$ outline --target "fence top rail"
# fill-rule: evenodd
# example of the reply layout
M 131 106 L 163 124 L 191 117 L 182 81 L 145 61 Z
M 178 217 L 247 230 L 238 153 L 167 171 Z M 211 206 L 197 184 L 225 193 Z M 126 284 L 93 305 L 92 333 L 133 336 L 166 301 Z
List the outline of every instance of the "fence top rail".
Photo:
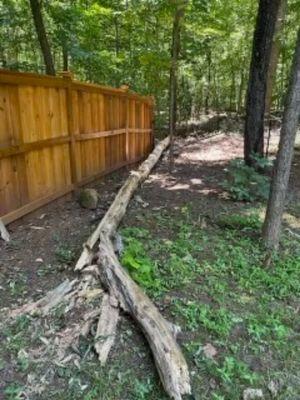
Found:
M 0 68 L 0 83 L 20 85 L 32 85 L 36 86 L 59 87 L 69 87 L 71 83 L 72 88 L 85 91 L 94 91 L 99 93 L 122 96 L 144 102 L 152 105 L 154 101 L 152 96 L 142 96 L 126 88 L 117 88 L 91 83 L 83 82 L 72 79 L 72 74 L 68 72 L 64 72 L 59 76 L 52 76 L 35 73 L 25 72 L 20 72 L 3 69 Z

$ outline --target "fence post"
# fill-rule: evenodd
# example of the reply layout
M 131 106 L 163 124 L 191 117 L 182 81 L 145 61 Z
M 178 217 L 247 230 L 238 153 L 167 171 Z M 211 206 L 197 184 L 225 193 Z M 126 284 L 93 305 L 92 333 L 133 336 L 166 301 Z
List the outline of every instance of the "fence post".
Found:
M 128 85 L 123 85 L 120 87 L 126 94 L 126 114 L 125 125 L 126 135 L 125 148 L 126 162 L 129 162 L 130 158 L 129 147 L 129 99 L 128 95 L 129 87 Z
M 150 151 L 152 151 L 153 150 L 155 145 L 154 136 L 154 113 L 155 101 L 155 97 L 153 96 L 151 96 L 150 113 L 150 122 L 151 130 Z
M 66 90 L 67 114 L 68 126 L 68 131 L 70 138 L 70 159 L 71 175 L 72 183 L 76 186 L 78 182 L 78 177 L 76 159 L 76 142 L 75 138 L 74 119 L 73 121 L 74 115 L 73 111 L 72 92 L 72 73 L 69 71 L 64 71 L 59 74 L 65 79 L 67 83 Z

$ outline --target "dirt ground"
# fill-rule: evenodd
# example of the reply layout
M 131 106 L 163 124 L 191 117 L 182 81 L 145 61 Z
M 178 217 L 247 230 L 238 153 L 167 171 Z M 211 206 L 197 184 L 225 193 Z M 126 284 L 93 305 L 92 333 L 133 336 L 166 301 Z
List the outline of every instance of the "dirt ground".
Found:
M 160 289 L 150 287 L 148 291 L 164 315 L 182 325 L 183 331 L 180 340 L 190 364 L 195 399 L 239 399 L 243 390 L 259 384 L 248 376 L 245 365 L 250 368 L 252 374 L 261 373 L 265 382 L 271 370 L 279 371 L 283 363 L 295 368 L 296 364 L 279 352 L 277 357 L 266 350 L 262 359 L 259 354 L 265 342 L 259 342 L 251 354 L 245 350 L 251 340 L 243 331 L 242 323 L 238 322 L 225 339 L 223 328 L 228 325 L 227 316 L 222 316 L 222 328 L 212 325 L 208 308 L 200 310 L 201 319 L 191 316 L 200 302 L 209 308 L 215 300 L 208 293 L 215 271 L 206 287 L 205 275 L 196 273 L 203 260 L 211 260 L 218 256 L 218 251 L 208 243 L 223 232 L 214 226 L 221 213 L 233 214 L 254 206 L 245 203 L 231 201 L 219 184 L 225 180 L 230 160 L 242 156 L 243 140 L 238 133 L 227 134 L 219 133 L 203 137 L 193 136 L 176 140 L 176 159 L 174 172 L 169 173 L 166 153 L 150 176 L 137 193 L 139 197 L 132 201 L 121 228 L 125 236 L 129 233 L 149 247 L 149 253 L 157 266 L 162 257 L 184 259 L 179 246 L 195 246 L 189 250 L 193 261 L 186 260 L 187 265 L 193 265 L 194 270 L 181 277 L 184 290 L 175 282 Z M 84 365 L 76 369 L 54 366 L 50 375 L 45 378 L 51 362 L 44 359 L 43 363 L 35 362 L 20 366 L 20 352 L 30 346 L 30 338 L 19 341 L 20 326 L 0 334 L 0 399 L 82 399 L 86 400 L 165 399 L 146 343 L 141 333 L 127 316 L 122 314 L 117 342 L 107 368 L 100 368 L 92 351 Z M 0 240 L 0 309 L 13 308 L 26 302 L 30 299 L 36 299 L 65 279 L 74 277 L 73 265 L 80 252 L 82 244 L 95 227 L 108 208 L 118 190 L 128 175 L 128 171 L 122 170 L 90 186 L 98 190 L 101 199 L 98 209 L 94 211 L 81 209 L 74 195 L 58 200 L 10 225 L 11 241 L 6 244 Z M 297 150 L 294 160 L 289 196 L 288 212 L 296 219 L 292 229 L 300 234 L 300 223 L 297 227 L 300 216 L 300 152 Z M 217 359 L 204 367 L 198 360 L 198 354 L 194 347 L 199 342 L 212 344 L 218 353 Z M 231 309 L 229 297 L 222 300 L 222 293 L 241 289 L 229 280 L 226 288 L 214 289 L 223 308 L 228 306 L 231 313 L 239 311 Z M 243 362 L 235 362 L 231 365 L 232 359 L 238 359 L 237 353 L 226 353 L 241 337 L 241 344 L 238 353 Z M 43 380 L 43 390 L 31 390 L 32 375 Z M 159 254 L 159 243 L 169 247 L 171 242 L 179 247 L 167 254 Z M 277 398 L 297 398 L 291 382 L 291 389 Z M 295 307 L 295 298 L 282 300 L 281 306 Z M 166 273 L 165 279 L 173 282 L 173 270 Z M 189 290 L 191 295 L 188 303 L 181 304 Z M 252 291 L 240 295 L 249 298 L 253 295 Z M 200 230 L 207 231 L 205 236 L 198 237 Z M 185 234 L 184 238 L 176 236 L 179 231 Z M 184 308 L 185 304 L 192 305 L 195 309 Z M 274 358 L 271 368 L 267 358 Z M 223 275 L 218 282 L 214 281 L 214 285 L 222 283 Z M 300 379 L 295 372 L 294 382 Z M 209 321 L 205 325 L 204 313 Z M 166 252 L 162 246 L 161 253 Z M 298 328 L 293 331 L 296 336 Z

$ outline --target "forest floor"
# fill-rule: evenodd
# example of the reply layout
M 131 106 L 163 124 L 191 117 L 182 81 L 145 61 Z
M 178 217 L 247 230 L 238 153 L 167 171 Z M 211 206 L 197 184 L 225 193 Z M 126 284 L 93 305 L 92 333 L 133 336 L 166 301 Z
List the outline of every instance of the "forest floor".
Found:
M 142 285 L 166 318 L 181 326 L 179 341 L 189 363 L 194 399 L 237 400 L 242 398 L 244 390 L 248 388 L 262 389 L 265 399 L 300 399 L 300 301 L 300 243 L 298 238 L 284 231 L 280 253 L 269 268 L 264 266 L 265 257 L 260 238 L 261 218 L 264 204 L 232 201 L 222 187 L 230 160 L 242 156 L 242 137 L 238 134 L 219 133 L 205 137 L 190 136 L 176 141 L 176 159 L 174 172 L 169 173 L 167 154 L 163 158 L 132 201 L 120 229 L 125 246 L 121 261 L 131 272 L 133 277 Z M 75 350 L 80 355 L 80 362 L 63 365 L 56 361 L 49 343 L 53 332 L 73 325 L 63 307 L 59 307 L 42 322 L 33 317 L 22 317 L 13 324 L 0 324 L 0 399 L 61 400 L 166 400 L 145 339 L 133 321 L 125 315 L 121 316 L 116 343 L 106 367 L 101 367 L 92 349 L 92 339 L 83 340 Z M 94 184 L 101 197 L 99 208 L 95 211 L 83 210 L 73 198 L 61 199 L 10 225 L 11 243 L 0 243 L 0 308 L 12 308 L 38 297 L 68 277 L 73 277 L 74 262 L 80 253 L 82 244 L 105 212 L 128 173 L 124 170 Z M 300 152 L 296 151 L 294 162 L 285 225 L 300 235 Z M 3 309 L 0 318 L 3 322 L 8 311 Z

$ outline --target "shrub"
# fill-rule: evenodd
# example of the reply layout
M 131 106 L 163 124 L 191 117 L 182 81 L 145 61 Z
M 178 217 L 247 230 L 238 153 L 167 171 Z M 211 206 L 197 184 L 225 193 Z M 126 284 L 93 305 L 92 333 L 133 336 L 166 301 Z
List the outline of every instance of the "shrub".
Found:
M 270 182 L 269 177 L 263 175 L 258 172 L 252 167 L 247 166 L 242 159 L 234 159 L 230 164 L 228 171 L 228 179 L 222 183 L 222 187 L 227 191 L 228 191 L 232 199 L 240 201 L 247 201 L 252 202 L 258 200 L 267 200 L 268 198 L 270 187 Z M 265 165 L 263 161 L 261 161 L 261 165 Z

